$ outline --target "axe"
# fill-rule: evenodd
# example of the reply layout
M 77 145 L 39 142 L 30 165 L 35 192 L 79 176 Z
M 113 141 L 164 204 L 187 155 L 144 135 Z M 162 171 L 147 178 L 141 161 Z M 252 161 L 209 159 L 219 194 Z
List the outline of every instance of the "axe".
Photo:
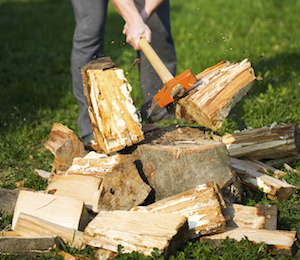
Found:
M 139 46 L 149 61 L 152 66 L 158 74 L 164 85 L 157 93 L 154 97 L 141 106 L 141 114 L 144 119 L 148 118 L 157 111 L 162 108 L 178 99 L 202 83 L 202 79 L 198 80 L 192 72 L 188 69 L 183 72 L 177 76 L 175 78 L 166 67 L 153 49 L 150 45 L 145 38 L 141 38 L 139 42 Z

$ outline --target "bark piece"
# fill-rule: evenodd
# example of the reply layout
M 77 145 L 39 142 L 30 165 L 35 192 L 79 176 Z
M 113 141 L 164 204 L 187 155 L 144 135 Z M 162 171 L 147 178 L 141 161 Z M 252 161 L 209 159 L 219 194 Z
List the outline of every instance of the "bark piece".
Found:
M 153 248 L 157 248 L 161 254 L 167 258 L 171 255 L 175 253 L 177 249 L 187 241 L 188 226 L 186 217 L 181 215 L 171 214 L 125 211 L 111 211 L 109 212 L 101 211 L 88 225 L 85 230 L 83 239 L 85 244 L 95 247 L 113 251 L 114 252 L 118 252 L 118 245 L 121 244 L 125 253 L 136 251 L 146 255 L 151 255 Z
M 245 94 L 249 92 L 256 78 L 250 63 L 246 59 L 236 65 L 229 62 L 222 62 L 214 66 L 209 68 L 197 75 L 197 79 L 200 79 L 204 82 L 199 86 L 192 90 L 184 97 L 179 99 L 176 105 L 175 114 L 176 118 L 180 120 L 186 120 L 191 123 L 195 121 L 200 124 L 213 130 L 216 131 L 221 127 L 223 121 L 228 115 L 233 106 L 241 100 Z
M 117 154 L 109 157 L 99 159 L 91 158 L 75 158 L 71 167 L 65 172 L 60 172 L 53 177 L 53 179 L 46 189 L 46 193 L 53 193 L 60 196 L 68 196 L 83 200 L 85 203 L 87 208 L 95 212 L 99 212 L 101 210 L 127 210 L 144 202 L 151 190 L 150 186 L 146 184 L 140 176 L 134 162 L 133 155 L 127 155 Z
M 298 129 L 297 124 L 293 123 L 287 124 L 281 124 L 276 126 L 272 125 L 267 127 L 260 128 L 247 130 L 241 132 L 222 136 L 222 141 L 226 146 L 229 152 L 230 156 L 238 158 L 243 158 L 259 160 L 264 159 L 270 159 L 281 158 L 297 154 L 299 150 L 299 142 Z
M 295 240 L 296 236 L 296 231 L 290 231 L 268 230 L 262 229 L 240 228 L 231 228 L 225 232 L 221 234 L 217 234 L 215 235 L 203 237 L 199 240 L 204 241 L 214 246 L 219 246 L 223 240 L 227 237 L 239 243 L 243 238 L 247 237 L 249 241 L 257 243 L 264 242 L 270 250 L 275 252 L 279 252 L 286 255 L 293 255 L 296 250 Z
M 277 206 L 273 205 L 266 205 L 258 204 L 253 207 L 251 206 L 246 206 L 238 204 L 227 204 L 225 209 L 223 211 L 224 216 L 229 216 L 229 220 L 226 226 L 234 227 L 260 229 L 277 230 Z
M 198 128 L 169 126 L 152 132 L 146 135 L 146 139 L 142 144 L 138 145 L 136 149 L 133 153 L 141 164 L 145 175 L 150 185 L 155 191 L 155 200 L 158 200 L 175 195 L 193 188 L 198 185 L 206 183 L 214 179 L 218 185 L 227 182 L 231 177 L 231 171 L 230 162 L 226 148 L 223 143 L 212 140 L 205 131 Z
M 132 88 L 125 77 L 122 69 L 113 68 L 114 65 L 109 57 L 107 58 L 101 58 L 85 66 L 82 70 L 84 93 L 87 100 L 87 105 L 89 113 L 89 117 L 93 131 L 96 143 L 93 147 L 96 151 L 108 154 L 115 152 L 139 142 L 144 139 L 136 109 L 130 96 Z
M 48 141 L 45 143 L 45 147 L 55 156 L 54 161 L 52 167 L 51 176 L 59 171 L 64 171 L 68 169 L 72 164 L 73 158 L 78 157 L 85 157 L 86 153 L 83 143 L 79 140 L 75 133 L 67 127 L 59 123 L 53 123 L 53 124 Z
M 36 237 L 28 236 L 21 236 L 15 232 L 14 231 L 11 231 L 7 232 L 0 232 L 0 252 L 3 253 L 27 253 L 31 251 L 38 250 L 47 250 L 55 245 L 55 237 L 49 235 L 45 236 L 34 236 Z
M 69 243 L 70 246 L 77 248 L 83 247 L 82 239 L 83 241 L 83 232 L 77 230 L 72 228 L 70 228 L 56 224 L 34 216 L 23 213 L 20 213 L 16 223 L 14 231 L 21 236 L 28 236 L 32 237 L 41 236 L 56 236 L 63 240 L 65 243 Z
M 20 190 L 16 205 L 12 223 L 12 230 L 14 230 L 19 217 L 20 213 L 25 213 L 59 225 L 67 227 L 67 228 L 83 230 L 87 224 L 89 220 L 87 211 L 82 200 L 75 199 L 75 198 L 59 196 L 41 193 Z
M 244 184 L 245 184 L 252 188 L 258 189 L 262 189 L 267 194 L 270 199 L 275 199 L 277 198 L 279 202 L 281 202 L 286 199 L 290 197 L 296 190 L 296 186 L 294 186 L 265 174 L 258 172 L 255 170 L 257 166 L 255 163 L 253 169 L 253 163 L 248 161 L 243 160 L 234 158 L 231 158 L 232 166 L 233 170 L 237 173 L 242 180 Z
M 179 214 L 187 217 L 189 226 L 189 239 L 191 239 L 204 235 L 220 233 L 225 231 L 226 222 L 221 210 L 221 206 L 218 197 L 221 195 L 215 191 L 214 186 L 216 185 L 214 181 L 210 182 L 211 183 L 199 185 L 193 189 L 168 198 L 163 199 L 145 207 L 136 207 L 131 210 L 134 211 L 139 211 L 157 213 L 166 213 Z M 224 202 L 224 201 L 220 198 Z

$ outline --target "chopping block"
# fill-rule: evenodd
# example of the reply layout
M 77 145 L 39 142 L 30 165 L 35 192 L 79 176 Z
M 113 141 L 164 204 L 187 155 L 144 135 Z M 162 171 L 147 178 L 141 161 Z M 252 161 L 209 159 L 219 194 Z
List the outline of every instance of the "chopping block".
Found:
M 209 137 L 208 132 L 205 128 L 197 127 L 173 126 L 169 126 L 145 133 L 145 140 L 137 146 L 133 153 L 140 165 L 142 169 L 142 173 L 149 184 L 153 188 L 155 195 L 155 201 L 175 195 L 193 188 L 198 185 L 214 180 L 221 188 L 225 183 L 230 181 L 232 177 L 230 160 L 226 146 L 221 142 L 213 140 Z

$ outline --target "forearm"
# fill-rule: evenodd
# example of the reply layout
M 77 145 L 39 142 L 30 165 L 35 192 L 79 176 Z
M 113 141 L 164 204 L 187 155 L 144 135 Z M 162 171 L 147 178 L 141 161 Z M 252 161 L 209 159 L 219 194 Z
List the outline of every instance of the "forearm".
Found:
M 145 4 L 143 9 L 141 11 L 141 15 L 144 21 L 145 22 L 146 22 L 162 3 L 165 0 L 145 0 Z

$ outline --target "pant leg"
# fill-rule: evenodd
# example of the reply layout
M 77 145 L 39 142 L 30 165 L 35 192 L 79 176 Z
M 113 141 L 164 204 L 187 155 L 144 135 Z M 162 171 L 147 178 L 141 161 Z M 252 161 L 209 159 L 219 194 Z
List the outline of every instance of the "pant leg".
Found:
M 72 0 L 73 7 L 76 24 L 73 39 L 73 44 L 71 56 L 71 67 L 73 91 L 78 103 L 80 111 L 80 114 L 78 118 L 78 127 L 81 137 L 92 133 L 91 125 L 90 124 L 86 104 L 86 100 L 83 91 L 81 72 L 81 68 L 91 61 L 93 59 L 100 57 L 104 55 L 104 32 L 107 10 L 108 0 Z
M 175 75 L 176 73 L 176 65 L 177 63 L 175 49 L 173 39 L 171 35 L 171 29 L 169 11 L 170 9 L 169 0 L 165 0 L 162 4 L 157 10 L 151 17 L 147 23 L 152 32 L 152 36 L 151 45 L 155 51 L 172 74 Z M 163 86 L 163 84 L 158 75 L 153 68 L 141 50 L 139 54 L 141 61 L 139 64 L 141 91 L 145 103 L 154 96 Z M 151 116 L 152 121 L 157 121 L 161 119 L 167 112 L 165 108 L 163 108 L 155 114 Z M 136 5 L 139 10 L 144 6 L 144 0 L 135 0 Z

